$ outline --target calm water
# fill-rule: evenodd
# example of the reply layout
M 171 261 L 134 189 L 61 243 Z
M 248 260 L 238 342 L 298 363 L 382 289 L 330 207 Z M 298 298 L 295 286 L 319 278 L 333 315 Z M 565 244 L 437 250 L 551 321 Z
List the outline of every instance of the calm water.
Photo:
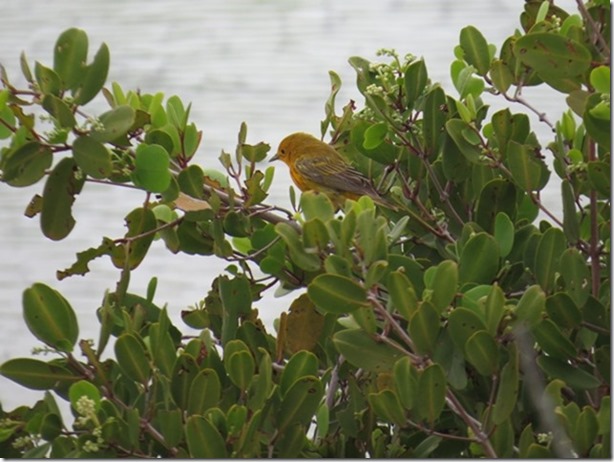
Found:
M 203 132 L 203 141 L 195 162 L 217 168 L 221 148 L 233 152 L 240 122 L 248 123 L 248 142 L 268 141 L 275 148 L 281 138 L 294 131 L 318 133 L 329 88 L 328 70 L 339 73 L 345 85 L 336 100 L 341 108 L 350 98 L 363 101 L 353 87 L 355 76 L 346 59 L 354 54 L 375 60 L 375 50 L 384 47 L 425 57 L 430 77 L 452 92 L 448 69 L 461 28 L 471 23 L 481 30 L 489 42 L 499 45 L 517 26 L 521 0 L 480 0 L 468 2 L 420 0 L 354 1 L 323 1 L 227 0 L 223 2 L 180 0 L 96 0 L 82 1 L 2 0 L 5 20 L 0 31 L 0 59 L 14 82 L 20 82 L 19 55 L 23 49 L 32 64 L 36 60 L 52 65 L 52 47 L 59 33 L 70 27 L 80 27 L 89 34 L 91 55 L 104 40 L 111 49 L 110 81 L 118 81 L 123 88 L 178 95 L 186 102 L 192 102 L 192 119 Z M 5 264 L 0 270 L 0 363 L 17 356 L 28 356 L 36 343 L 21 318 L 21 293 L 37 280 L 57 288 L 67 298 L 78 313 L 82 338 L 97 338 L 97 325 L 94 313 L 106 288 L 114 288 L 118 273 L 106 259 L 93 262 L 86 278 L 75 277 L 58 283 L 54 272 L 72 264 L 74 253 L 99 244 L 102 236 L 116 237 L 123 234 L 123 218 L 143 197 L 122 189 L 115 190 L 88 184 L 74 206 L 77 224 L 71 235 L 62 242 L 48 242 L 40 233 L 38 221 L 25 218 L 22 213 L 31 196 L 43 190 L 41 185 L 19 190 L 0 185 L 0 254 Z M 182 328 L 178 312 L 205 296 L 212 280 L 226 265 L 213 258 L 170 255 L 161 243 L 155 243 L 146 260 L 132 276 L 131 291 L 141 294 L 154 274 L 159 280 L 156 301 L 161 305 L 167 303 L 172 318 Z M 22 389 L 0 376 L 0 401 L 5 409 L 34 401 L 43 394 Z M 561 116 L 561 99 L 544 90 L 528 96 L 555 121 Z M 293 297 L 276 299 L 270 296 L 258 305 L 269 325 L 289 304 Z M 290 182 L 286 170 L 280 167 L 269 201 L 284 206 L 288 205 L 287 193 Z M 548 190 L 546 202 L 558 211 L 558 189 Z M 91 103 L 89 111 L 97 115 L 106 109 L 103 99 Z M 547 137 L 546 127 L 537 127 L 539 135 Z

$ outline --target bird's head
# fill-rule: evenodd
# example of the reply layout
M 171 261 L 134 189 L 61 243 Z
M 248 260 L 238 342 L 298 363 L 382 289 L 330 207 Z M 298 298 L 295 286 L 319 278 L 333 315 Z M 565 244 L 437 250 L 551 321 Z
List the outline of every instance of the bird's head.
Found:
M 305 148 L 314 142 L 314 139 L 317 142 L 316 138 L 309 134 L 300 132 L 289 135 L 282 140 L 275 155 L 270 160 L 270 162 L 277 160 L 280 160 L 287 164 L 291 163 L 293 158 L 299 153 L 305 150 Z

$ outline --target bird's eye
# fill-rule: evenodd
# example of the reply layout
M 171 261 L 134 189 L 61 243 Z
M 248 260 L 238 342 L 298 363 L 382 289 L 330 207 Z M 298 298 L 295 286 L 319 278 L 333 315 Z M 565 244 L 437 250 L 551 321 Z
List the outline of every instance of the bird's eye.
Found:
M 285 155 L 285 150 L 284 149 L 280 149 L 282 150 L 280 151 L 282 155 Z

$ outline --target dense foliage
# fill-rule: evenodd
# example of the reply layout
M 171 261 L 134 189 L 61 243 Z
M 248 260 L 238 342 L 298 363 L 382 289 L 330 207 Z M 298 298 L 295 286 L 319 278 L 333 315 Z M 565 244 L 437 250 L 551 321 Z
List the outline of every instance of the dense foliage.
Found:
M 0 96 L 1 180 L 14 188 L 44 182 L 42 193 L 31 199 L 25 214 L 39 217 L 42 233 L 51 240 L 65 239 L 76 223 L 71 211 L 86 181 L 143 190 L 143 198 L 126 217 L 126 236 L 101 238 L 100 246 L 79 252 L 73 266 L 57 271 L 58 279 L 85 274 L 92 259 L 107 258 L 118 268 L 118 282 L 97 311 L 101 331 L 97 340 L 79 340 L 79 322 L 70 304 L 57 290 L 38 282 L 23 291 L 23 320 L 54 358 L 14 358 L 0 365 L 0 374 L 45 396 L 33 406 L 0 411 L 0 456 L 119 457 L 131 456 L 256 457 L 490 457 L 611 456 L 610 435 L 610 3 L 601 0 L 581 3 L 573 15 L 548 2 L 527 2 L 520 17 L 521 27 L 497 49 L 472 25 L 462 29 L 450 75 L 459 95 L 450 95 L 429 79 L 425 61 L 383 50 L 384 64 L 350 57 L 365 104 L 350 102 L 338 110 L 335 100 L 341 81 L 333 71 L 321 132 L 356 168 L 367 174 L 399 210 L 380 209 L 366 196 L 337 212 L 326 196 L 310 193 L 292 197 L 293 211 L 266 202 L 275 169 L 267 164 L 268 144 L 248 144 L 244 125 L 234 153 L 222 152 L 220 171 L 193 164 L 202 134 L 189 119 L 190 109 L 179 98 L 124 90 L 117 82 L 105 87 L 111 54 L 104 43 L 89 62 L 87 33 L 71 28 L 58 37 L 52 66 L 20 60 L 28 89 L 16 88 L 3 70 Z M 144 260 L 155 238 L 172 253 L 212 255 L 229 263 L 198 306 L 183 311 L 182 320 L 201 334 L 187 336 L 154 301 L 155 276 L 145 295 L 130 292 L 130 273 Z M 523 89 L 537 86 L 554 88 L 570 108 L 554 122 L 523 96 Z M 255 306 L 265 291 L 282 288 L 290 302 L 271 333 L 265 329 Z M 560 179 L 561 213 L 548 210 L 539 195 L 554 176 Z M 524 110 L 535 113 L 552 130 L 552 139 L 539 141 Z M 111 108 L 101 115 L 88 114 L 87 103 L 102 93 Z M 486 92 L 501 98 L 509 107 L 493 113 L 481 98 Z M 57 398 L 71 401 L 72 422 L 58 410 Z

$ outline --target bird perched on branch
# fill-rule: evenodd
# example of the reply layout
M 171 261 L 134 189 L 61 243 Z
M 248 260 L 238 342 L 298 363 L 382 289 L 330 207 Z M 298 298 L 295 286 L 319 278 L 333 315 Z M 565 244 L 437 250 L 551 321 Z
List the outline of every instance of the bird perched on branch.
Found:
M 269 161 L 280 160 L 288 165 L 292 180 L 301 191 L 314 191 L 326 194 L 337 207 L 342 207 L 346 199 L 356 200 L 364 195 L 369 196 L 375 203 L 394 210 L 396 206 L 383 197 L 375 188 L 369 179 L 350 165 L 333 147 L 309 134 L 300 132 L 289 135 L 282 140 L 276 154 Z

